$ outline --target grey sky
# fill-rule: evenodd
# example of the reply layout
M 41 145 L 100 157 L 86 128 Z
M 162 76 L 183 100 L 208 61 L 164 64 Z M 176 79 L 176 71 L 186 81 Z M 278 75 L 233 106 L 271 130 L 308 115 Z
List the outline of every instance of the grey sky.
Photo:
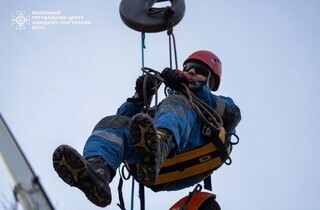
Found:
M 320 127 L 319 74 L 320 46 L 320 2 L 315 0 L 249 1 L 245 0 L 225 1 L 199 1 L 186 1 L 187 7 L 185 17 L 174 29 L 178 52 L 178 59 L 180 67 L 187 56 L 196 50 L 205 49 L 213 51 L 221 58 L 223 66 L 222 82 L 218 94 L 232 97 L 241 108 L 243 118 L 237 130 L 240 137 L 240 144 L 235 147 L 232 154 L 233 164 L 229 166 L 224 166 L 213 174 L 213 190 L 223 209 L 274 210 L 304 209 L 315 210 L 320 206 L 319 196 L 320 192 L 318 153 L 319 148 L 318 133 Z M 74 147 L 81 152 L 84 144 L 94 126 L 102 117 L 113 114 L 125 99 L 133 95 L 135 79 L 141 74 L 141 48 L 140 33 L 129 28 L 121 21 L 118 10 L 120 1 L 84 0 L 49 1 L 44 2 L 33 0 L 21 1 L 13 0 L 0 0 L 0 112 L 6 120 L 35 171 L 53 204 L 58 210 L 81 209 L 100 209 L 89 202 L 81 192 L 64 184 L 53 170 L 51 159 L 52 153 L 57 146 L 64 143 Z M 26 30 L 16 29 L 16 25 L 11 25 L 11 16 L 17 16 L 16 11 L 25 11 L 25 16 L 33 16 L 31 11 L 60 11 L 63 16 L 81 16 L 91 24 L 75 25 L 47 25 L 43 30 L 32 30 L 32 24 L 25 24 Z M 160 71 L 169 64 L 168 38 L 165 32 L 146 35 L 145 65 Z M 164 210 L 168 208 L 193 189 L 190 188 L 179 192 L 166 192 L 156 193 L 146 190 L 146 209 Z M 10 190 L 13 186 L 13 182 L 2 162 L 0 162 L 0 174 L 5 178 L 0 180 L 0 197 L 13 198 Z M 118 181 L 117 176 L 111 184 L 113 192 L 113 202 L 109 209 L 118 209 L 117 187 Z M 130 206 L 131 181 L 126 181 L 124 190 L 127 208 Z M 138 210 L 138 198 L 136 193 L 135 202 Z

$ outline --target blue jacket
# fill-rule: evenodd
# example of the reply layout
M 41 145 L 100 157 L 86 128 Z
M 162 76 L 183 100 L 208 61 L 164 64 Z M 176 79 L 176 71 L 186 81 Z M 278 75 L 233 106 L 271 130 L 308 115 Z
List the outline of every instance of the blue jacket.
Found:
M 200 147 L 208 142 L 201 134 L 203 123 L 198 119 L 197 115 L 190 105 L 188 105 L 189 101 L 183 96 L 174 94 L 169 96 L 162 101 L 158 110 L 154 117 L 154 122 L 157 128 L 165 128 L 171 131 L 174 135 L 177 146 L 175 153 L 188 151 Z M 223 96 L 218 96 L 212 93 L 210 89 L 205 86 L 202 87 L 194 94 L 201 100 L 213 108 L 219 115 L 222 119 L 224 127 L 227 133 L 235 133 L 236 126 L 237 126 L 241 119 L 241 115 L 240 110 L 231 98 Z M 212 172 L 201 174 L 181 180 L 179 180 L 166 184 L 164 188 L 150 187 L 153 191 L 166 190 L 170 191 L 173 190 L 177 190 L 189 187 L 203 180 Z M 133 102 L 125 102 L 118 110 L 117 114 L 131 117 L 138 113 L 143 111 L 143 107 L 141 104 Z
M 132 99 L 128 99 L 125 103 L 123 103 L 117 111 L 116 115 L 106 117 L 99 122 L 94 129 L 92 134 L 88 139 L 84 148 L 84 157 L 99 156 L 103 157 L 106 162 L 116 171 L 123 161 L 133 165 L 139 160 L 139 155 L 134 149 L 130 142 L 129 129 L 129 123 L 131 118 L 136 114 L 144 111 L 143 104 Z M 196 114 L 187 98 L 178 94 L 172 94 L 165 98 L 160 104 L 157 112 L 152 117 L 157 128 L 164 128 L 172 131 L 177 146 L 174 152 L 178 153 L 188 151 L 194 149 L 207 143 L 209 141 L 204 139 L 201 132 L 203 124 Z M 214 94 L 205 86 L 200 86 L 195 93 L 198 98 L 213 108 L 219 114 L 223 121 L 223 125 L 226 131 L 230 133 L 235 133 L 235 129 L 241 119 L 240 110 L 230 97 L 218 96 Z M 171 183 L 166 186 L 165 190 L 177 190 L 194 185 L 204 179 L 209 174 L 200 174 L 185 180 Z
M 236 127 L 241 119 L 241 113 L 239 108 L 230 97 L 220 96 L 213 94 L 209 88 L 205 86 L 202 86 L 199 91 L 197 91 L 195 95 L 201 100 L 210 106 L 218 112 L 223 121 L 223 126 L 227 132 L 234 132 Z M 122 115 L 132 117 L 136 114 L 144 111 L 144 107 L 143 107 L 142 103 L 136 102 L 129 102 L 127 101 L 121 105 L 117 112 L 118 115 Z

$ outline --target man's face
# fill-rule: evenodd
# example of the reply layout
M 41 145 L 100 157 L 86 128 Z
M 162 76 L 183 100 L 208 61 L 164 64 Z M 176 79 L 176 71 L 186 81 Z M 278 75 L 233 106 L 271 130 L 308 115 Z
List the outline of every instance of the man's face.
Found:
M 193 62 L 191 61 L 187 63 L 186 63 L 183 70 L 191 79 L 197 81 L 201 82 L 205 84 L 207 80 L 207 78 L 209 74 L 210 69 L 209 69 L 204 65 L 201 64 L 197 62 Z

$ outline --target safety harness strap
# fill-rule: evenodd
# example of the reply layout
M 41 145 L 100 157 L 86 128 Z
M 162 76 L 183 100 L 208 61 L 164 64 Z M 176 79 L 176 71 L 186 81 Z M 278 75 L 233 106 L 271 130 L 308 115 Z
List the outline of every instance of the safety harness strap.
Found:
M 143 185 L 139 183 L 139 190 L 140 204 L 140 210 L 145 210 L 145 194 L 144 185 Z
M 123 184 L 123 179 L 120 175 L 120 178 L 118 186 L 118 191 L 119 203 L 117 203 L 118 207 L 122 210 L 126 210 L 124 201 L 123 196 L 122 190 Z
M 199 174 L 214 170 L 221 166 L 229 155 L 230 150 L 230 146 L 226 148 L 225 145 L 225 132 L 223 128 L 218 136 L 217 141 L 221 142 L 220 146 L 224 148 L 219 149 L 214 142 L 210 142 L 200 147 L 187 152 L 180 153 L 171 158 L 167 158 L 162 165 L 157 179 L 155 185 L 163 184 L 186 178 Z M 221 152 L 226 154 L 226 158 L 221 156 Z M 219 150 L 225 150 L 222 152 Z
M 204 188 L 207 190 L 212 191 L 212 187 L 211 176 L 208 176 L 208 177 L 204 179 Z

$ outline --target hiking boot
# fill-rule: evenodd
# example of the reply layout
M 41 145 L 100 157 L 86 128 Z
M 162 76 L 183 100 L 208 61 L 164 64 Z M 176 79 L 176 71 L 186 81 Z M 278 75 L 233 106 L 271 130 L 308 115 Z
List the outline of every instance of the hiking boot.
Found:
M 71 147 L 67 145 L 61 145 L 53 152 L 53 166 L 55 170 L 63 181 L 73 187 L 76 187 L 80 189 L 92 203 L 100 207 L 104 207 L 108 206 L 111 202 L 111 191 L 109 186 L 110 178 L 110 170 L 107 164 L 101 157 L 97 156 L 91 157 L 86 159 L 81 156 L 76 150 Z
M 173 144 L 173 136 L 171 132 L 167 130 L 163 129 L 157 129 L 154 125 L 152 119 L 147 114 L 139 113 L 132 118 L 130 125 L 130 136 L 131 142 L 133 146 L 140 156 L 139 160 L 137 164 L 137 178 L 139 182 L 147 186 L 153 185 L 155 182 L 159 173 L 162 164 L 168 155 L 170 151 Z

